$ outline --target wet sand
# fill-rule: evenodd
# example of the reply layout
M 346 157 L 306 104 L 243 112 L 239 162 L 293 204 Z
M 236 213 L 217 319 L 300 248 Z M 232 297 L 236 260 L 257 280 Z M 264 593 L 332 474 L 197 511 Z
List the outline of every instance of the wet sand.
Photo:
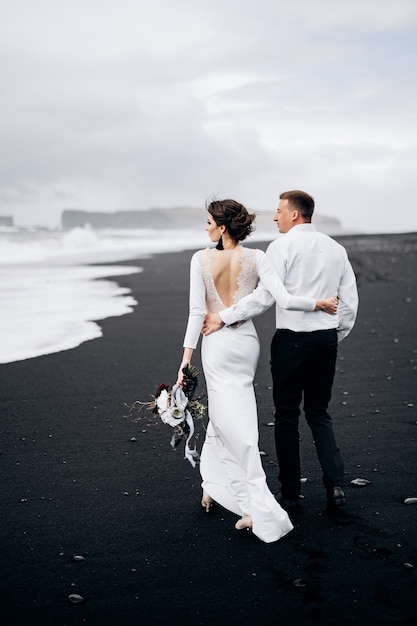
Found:
M 159 382 L 173 383 L 180 358 L 188 304 L 188 269 L 192 252 L 172 253 L 132 262 L 144 267 L 144 273 L 120 277 L 119 284 L 130 287 L 138 305 L 132 314 L 102 321 L 104 336 L 66 352 L 0 366 L 1 446 L 1 578 L 0 617 L 4 625 L 187 625 L 236 624 L 279 625 L 417 624 L 417 504 L 404 504 L 404 500 L 417 495 L 417 234 L 337 237 L 346 247 L 359 280 L 360 306 L 357 325 L 340 347 L 331 408 L 337 437 L 345 462 L 347 507 L 337 514 L 327 513 L 319 467 L 309 431 L 301 420 L 304 510 L 293 518 L 295 529 L 281 541 L 266 545 L 248 532 L 234 530 L 235 515 L 220 509 L 208 516 L 200 509 L 200 474 L 183 457 L 182 451 L 169 448 L 171 428 L 145 418 L 137 423 L 125 417 L 131 402 L 149 399 Z M 268 355 L 273 329 L 273 311 L 255 320 L 263 349 L 256 379 L 263 464 L 273 493 L 279 489 L 271 423 L 273 416 Z M 366 487 L 354 487 L 350 482 L 357 477 L 371 481 Z M 67 596 L 78 593 L 85 601 L 71 604 Z

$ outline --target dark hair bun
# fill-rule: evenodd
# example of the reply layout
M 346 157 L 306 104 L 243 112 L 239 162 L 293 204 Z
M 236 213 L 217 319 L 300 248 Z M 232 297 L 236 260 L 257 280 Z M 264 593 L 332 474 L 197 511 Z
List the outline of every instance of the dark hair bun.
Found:
M 254 231 L 254 221 L 256 217 L 256 213 L 250 214 L 245 206 L 231 199 L 224 200 L 212 200 L 207 206 L 208 211 L 218 226 L 225 225 L 231 238 L 236 241 L 242 241 Z

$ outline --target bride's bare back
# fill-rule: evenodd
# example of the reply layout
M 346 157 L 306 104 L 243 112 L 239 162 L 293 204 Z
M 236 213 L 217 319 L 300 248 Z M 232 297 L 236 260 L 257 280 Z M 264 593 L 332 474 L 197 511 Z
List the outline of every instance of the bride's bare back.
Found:
M 242 270 L 241 258 L 242 256 L 242 248 L 237 246 L 230 250 L 220 250 L 213 249 L 209 250 L 210 269 L 215 287 L 220 298 L 225 306 L 228 307 L 234 304 L 234 297 L 239 287 L 238 278 Z

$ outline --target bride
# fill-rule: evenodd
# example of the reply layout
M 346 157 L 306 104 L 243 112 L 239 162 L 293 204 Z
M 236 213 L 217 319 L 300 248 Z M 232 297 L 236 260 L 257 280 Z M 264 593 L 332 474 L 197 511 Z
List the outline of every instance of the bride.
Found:
M 202 338 L 201 358 L 207 388 L 209 420 L 200 463 L 203 493 L 201 504 L 208 513 L 216 502 L 241 517 L 234 526 L 238 530 L 252 528 L 254 534 L 264 542 L 275 542 L 294 528 L 287 514 L 280 506 L 268 488 L 258 448 L 258 429 L 257 410 L 253 382 L 260 351 L 258 338 L 252 319 L 231 325 Z M 252 232 L 255 214 L 249 214 L 244 205 L 230 199 L 212 201 L 207 207 L 208 215 L 206 230 L 212 242 L 217 242 L 216 247 L 198 251 L 192 257 L 190 271 L 190 297 L 189 316 L 183 345 L 184 349 L 182 361 L 179 368 L 177 384 L 183 383 L 183 368 L 191 362 L 193 351 L 197 345 L 207 312 L 217 312 L 235 303 L 254 289 L 260 280 L 282 308 L 302 311 L 325 310 L 330 313 L 336 313 L 337 301 L 334 297 L 316 301 L 310 298 L 291 296 L 276 275 L 266 256 L 261 250 L 246 248 L 239 244 Z

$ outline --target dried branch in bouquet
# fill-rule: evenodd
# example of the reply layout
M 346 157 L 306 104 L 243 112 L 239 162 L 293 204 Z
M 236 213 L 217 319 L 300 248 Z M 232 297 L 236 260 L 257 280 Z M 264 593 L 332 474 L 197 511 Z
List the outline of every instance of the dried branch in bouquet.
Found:
M 181 386 L 176 384 L 171 388 L 165 383 L 158 385 L 154 395 L 154 400 L 148 402 L 136 401 L 129 408 L 129 413 L 126 417 L 132 418 L 134 411 L 150 410 L 153 416 L 158 416 L 162 422 L 171 426 L 174 431 L 170 444 L 173 449 L 177 448 L 183 439 L 185 442 L 185 456 L 194 467 L 199 462 L 200 458 L 195 445 L 192 451 L 189 446 L 191 438 L 194 434 L 194 420 L 201 420 L 204 416 L 207 408 L 200 400 L 204 397 L 204 393 L 193 399 L 198 383 L 199 372 L 194 366 L 188 365 L 183 368 L 184 379 Z M 140 420 L 139 416 L 135 421 Z

